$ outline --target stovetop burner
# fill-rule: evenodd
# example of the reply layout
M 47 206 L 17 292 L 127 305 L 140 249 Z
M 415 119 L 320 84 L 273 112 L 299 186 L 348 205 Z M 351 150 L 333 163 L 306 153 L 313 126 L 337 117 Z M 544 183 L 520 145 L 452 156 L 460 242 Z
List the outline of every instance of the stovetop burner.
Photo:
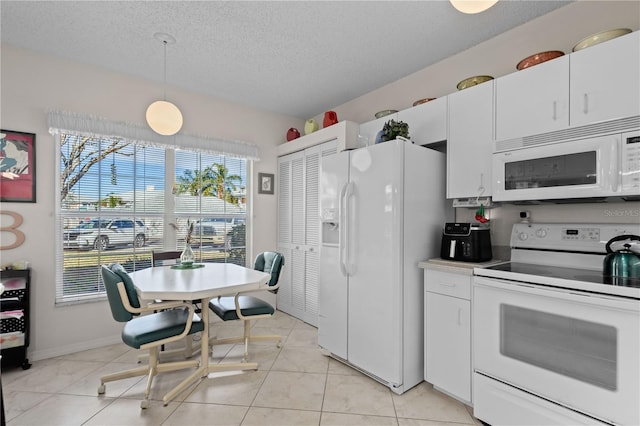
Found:
M 501 271 L 527 275 L 554 278 L 565 280 L 578 281 L 606 285 L 611 285 L 640 288 L 640 279 L 634 278 L 605 276 L 599 271 L 590 271 L 581 269 L 542 265 L 513 262 L 509 262 L 485 268 Z
M 511 237 L 511 262 L 500 264 L 485 268 L 474 268 L 474 275 L 512 281 L 518 283 L 540 285 L 616 297 L 620 296 L 640 300 L 640 278 L 629 278 L 603 275 L 603 264 L 607 251 L 607 242 L 619 235 L 640 235 L 640 224 L 552 224 L 516 223 L 513 227 Z

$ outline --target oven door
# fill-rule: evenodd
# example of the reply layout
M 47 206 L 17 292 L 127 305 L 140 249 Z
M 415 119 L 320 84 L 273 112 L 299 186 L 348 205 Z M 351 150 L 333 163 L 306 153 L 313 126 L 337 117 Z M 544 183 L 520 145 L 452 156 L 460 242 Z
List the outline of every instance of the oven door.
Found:
M 474 368 L 476 372 L 577 411 L 613 424 L 640 425 L 640 411 L 637 404 L 640 399 L 640 302 L 632 299 L 600 297 L 591 294 L 482 277 L 474 277 L 474 315 Z
M 495 153 L 493 155 L 493 197 L 494 201 L 541 200 L 619 196 L 623 195 L 620 190 L 619 150 L 621 134 L 610 135 Z

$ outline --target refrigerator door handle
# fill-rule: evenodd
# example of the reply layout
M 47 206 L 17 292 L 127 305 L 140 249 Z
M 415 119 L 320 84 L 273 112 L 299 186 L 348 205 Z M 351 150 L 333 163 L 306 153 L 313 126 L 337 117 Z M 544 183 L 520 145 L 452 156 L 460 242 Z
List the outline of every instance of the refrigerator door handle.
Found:
M 340 269 L 343 276 L 347 276 L 346 264 L 345 257 L 345 245 L 346 237 L 345 233 L 346 227 L 346 216 L 345 212 L 346 200 L 346 193 L 348 184 L 344 184 L 340 192 L 339 201 L 339 244 L 339 257 Z
M 349 275 L 349 234 L 350 230 L 349 221 L 349 199 L 353 193 L 353 184 L 349 181 L 342 189 L 340 198 L 341 202 L 341 207 L 340 211 L 341 215 L 340 250 L 340 269 L 345 277 Z
M 350 266 L 350 251 L 351 241 L 350 237 L 351 231 L 350 216 L 351 218 L 350 210 L 349 205 L 350 207 L 349 201 L 353 194 L 354 184 L 350 181 L 346 186 L 344 197 L 344 215 L 345 215 L 343 224 L 344 236 L 343 244 L 344 250 L 344 257 L 343 261 L 347 277 L 352 273 Z

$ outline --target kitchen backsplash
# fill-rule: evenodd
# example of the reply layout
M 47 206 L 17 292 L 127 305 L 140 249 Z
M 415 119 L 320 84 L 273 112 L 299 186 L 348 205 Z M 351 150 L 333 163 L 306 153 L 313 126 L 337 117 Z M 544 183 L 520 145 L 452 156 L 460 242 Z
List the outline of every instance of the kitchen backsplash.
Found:
M 520 212 L 526 211 L 530 212 L 530 221 L 534 223 L 617 223 L 640 223 L 640 201 L 632 202 L 576 204 L 551 204 L 529 205 L 516 205 L 506 204 L 485 210 L 486 215 L 490 220 L 494 259 L 509 259 L 511 229 L 513 224 L 520 221 Z M 476 223 L 475 216 L 476 208 L 456 208 L 456 221 Z

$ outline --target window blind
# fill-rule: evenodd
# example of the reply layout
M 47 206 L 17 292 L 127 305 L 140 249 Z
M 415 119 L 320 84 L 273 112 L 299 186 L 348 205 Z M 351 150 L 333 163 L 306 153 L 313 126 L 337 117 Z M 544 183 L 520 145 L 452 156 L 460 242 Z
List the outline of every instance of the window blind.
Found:
M 194 231 L 190 237 L 198 262 L 230 262 L 246 265 L 246 220 L 247 202 L 246 185 L 247 159 L 218 153 L 202 152 L 192 147 L 185 151 L 168 145 L 142 143 L 128 138 L 101 135 L 102 132 L 86 134 L 76 131 L 67 133 L 59 129 L 53 132 L 57 146 L 57 156 L 56 249 L 56 303 L 80 302 L 105 298 L 99 265 L 119 262 L 130 272 L 150 266 L 151 250 L 183 249 L 186 242 L 188 225 L 193 224 Z
M 192 135 L 182 132 L 172 136 L 163 136 L 156 133 L 145 125 L 114 121 L 92 115 L 71 112 L 51 110 L 48 114 L 48 127 L 51 134 L 62 133 L 80 135 L 89 135 L 102 138 L 119 137 L 142 145 L 163 147 L 169 149 L 192 149 L 196 151 L 222 155 L 256 161 L 260 159 L 257 145 L 241 141 L 235 141 Z

